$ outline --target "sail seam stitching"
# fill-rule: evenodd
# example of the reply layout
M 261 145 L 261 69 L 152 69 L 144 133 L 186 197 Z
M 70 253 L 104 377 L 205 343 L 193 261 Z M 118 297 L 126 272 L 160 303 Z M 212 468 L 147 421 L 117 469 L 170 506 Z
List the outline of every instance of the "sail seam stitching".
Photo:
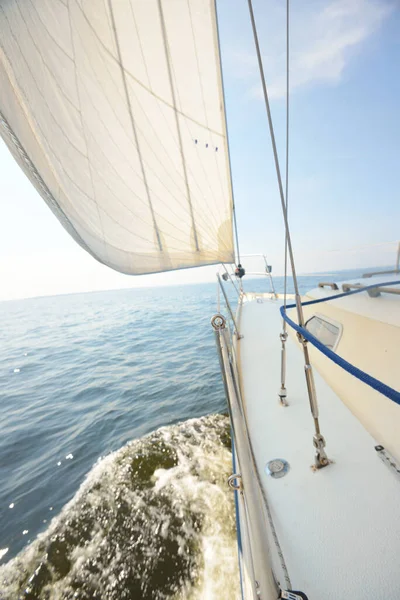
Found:
M 188 10 L 191 29 L 192 33 L 194 53 L 195 53 L 197 69 L 197 73 L 200 86 L 202 102 L 207 130 L 211 133 L 208 118 L 205 101 L 203 81 L 200 72 L 200 67 L 199 56 L 197 48 L 196 37 L 194 28 L 193 23 L 192 14 L 190 6 L 190 1 L 186 0 Z M 221 190 L 222 197 L 224 196 L 222 183 L 220 175 L 220 171 L 218 167 L 217 156 L 217 152 L 214 150 L 213 152 L 216 169 Z M 200 163 L 205 176 L 212 195 L 215 200 L 215 196 L 208 178 L 207 176 L 207 172 L 201 160 L 200 159 Z M 220 210 L 218 208 L 218 215 L 222 223 L 223 220 Z M 215 202 L 216 207 L 218 207 L 218 202 Z M 187 124 L 185 121 L 186 126 L 187 128 Z
M 163 99 L 158 97 L 153 91 L 151 87 L 150 77 L 148 71 L 144 55 L 143 47 L 133 8 L 132 6 L 132 2 L 129 2 L 137 37 L 139 44 L 144 67 L 145 68 L 148 81 L 149 91 L 155 99 L 160 100 L 165 106 L 169 106 Z M 136 101 L 140 107 L 144 115 L 157 138 L 167 157 L 172 161 L 168 152 L 162 140 L 158 135 L 152 123 L 137 94 L 133 88 L 131 93 L 133 93 Z M 157 103 L 156 105 L 162 118 L 171 134 L 172 139 L 175 141 L 173 134 L 164 113 L 161 108 L 160 104 Z M 200 196 L 204 195 L 199 184 L 192 171 L 189 166 L 188 171 L 192 176 L 195 184 L 199 191 Z M 212 187 L 208 179 L 203 164 L 201 162 L 207 181 L 209 189 L 215 200 L 215 197 L 213 193 Z M 170 172 L 166 169 L 165 169 L 168 175 L 176 186 L 180 187 L 180 183 L 176 183 Z M 213 217 L 216 231 L 219 227 L 214 214 L 210 211 Z M 183 113 L 180 113 L 192 122 L 199 125 L 204 126 L 198 123 Z M 211 133 L 218 135 L 216 132 L 209 128 L 207 120 L 206 129 Z M 160 164 L 165 168 L 160 158 L 153 152 Z M 184 179 L 183 175 L 176 171 L 174 172 L 182 179 Z M 209 230 L 209 222 L 205 218 L 205 224 Z M 190 19 L 191 19 L 190 7 L 189 7 Z M 197 225 L 199 218 L 199 214 L 197 217 Z M 221 217 L 220 211 L 217 216 Z M 149 146 L 150 150 L 152 150 L 150 144 Z M 194 42 L 195 48 L 196 50 L 196 45 Z M 197 55 L 197 49 L 196 51 L 196 57 Z M 185 120 L 186 128 L 187 124 Z M 140 128 L 138 128 L 139 132 Z M 178 144 L 176 144 L 177 148 Z M 221 188 L 222 190 L 222 183 Z
M 27 67 L 28 72 L 32 76 L 32 80 L 36 87 L 46 106 L 48 113 L 52 118 L 52 121 L 55 125 L 69 142 L 71 146 L 77 152 L 83 156 L 86 154 L 81 150 L 71 141 L 69 137 L 65 135 L 60 126 L 51 109 L 43 95 L 42 91 L 39 85 L 32 72 L 19 43 L 14 33 L 9 20 L 1 5 L 0 7 L 9 26 L 11 34 L 17 47 L 20 52 L 23 59 Z M 19 87 L 18 96 L 23 96 L 26 101 L 28 101 L 24 92 Z M 4 47 L 2 47 L 3 54 L 9 63 L 9 58 Z M 36 127 L 42 132 L 42 128 L 39 123 L 35 120 Z M 69 101 L 74 108 L 79 112 L 79 109 L 73 105 L 72 101 Z M 52 146 L 48 144 L 49 149 L 54 153 Z
M 70 9 L 70 0 L 68 0 L 67 7 L 70 30 L 71 42 L 71 47 L 73 54 L 73 59 L 75 82 L 77 97 L 79 104 L 79 110 L 82 132 L 82 136 L 85 143 L 86 151 L 86 158 L 88 166 L 92 188 L 94 202 L 95 202 L 103 239 L 104 249 L 108 258 L 108 252 L 105 237 L 104 229 L 99 206 L 96 195 L 91 163 L 89 159 L 89 150 L 82 114 L 81 101 L 79 89 L 77 72 L 75 46 L 73 38 L 73 32 Z
M 175 90 L 172 75 L 171 68 L 170 55 L 167 35 L 164 15 L 162 7 L 162 1 L 158 0 L 158 6 L 162 32 L 165 55 L 173 103 L 172 107 L 174 112 L 179 144 L 187 194 L 187 198 L 189 206 L 192 223 L 196 251 L 200 251 L 199 244 L 192 203 L 185 159 L 183 149 L 183 145 L 180 125 L 179 121 Z
M 219 137 L 224 138 L 224 133 L 208 128 L 203 124 L 181 110 L 158 95 L 150 88 L 132 74 L 128 69 L 124 68 L 125 74 L 158 100 L 176 112 L 205 130 L 209 129 L 208 130 L 216 135 L 221 136 Z M 118 63 L 118 59 L 114 56 L 99 37 L 97 33 L 92 26 L 86 14 L 81 7 L 79 7 L 83 16 L 85 19 L 89 27 L 106 53 L 116 62 Z
M 128 109 L 131 124 L 142 173 L 143 180 L 145 187 L 154 228 L 160 252 L 163 252 L 163 248 L 161 240 L 160 233 L 156 219 L 149 188 L 145 169 L 134 118 L 132 108 L 126 77 L 125 71 L 122 60 L 122 55 L 119 41 L 116 26 L 115 17 L 112 4 L 112 0 L 108 0 L 108 5 L 110 13 L 112 26 L 116 48 L 118 55 L 118 61 L 120 68 Z
M 10 140 L 12 141 L 14 146 L 17 150 L 19 155 L 27 166 L 31 174 L 37 182 L 53 209 L 56 213 L 61 222 L 65 224 L 67 229 L 71 230 L 73 236 L 85 250 L 94 257 L 96 258 L 79 234 L 72 223 L 61 209 L 57 201 L 44 181 L 17 136 L 11 128 L 3 114 L 0 111 L 0 124 Z
M 156 171 L 147 165 L 148 170 L 152 172 L 167 191 L 172 195 L 179 205 L 183 208 L 183 205 L 178 198 L 163 182 Z M 160 142 L 160 144 L 164 149 L 168 157 L 167 151 L 161 140 L 157 135 L 148 116 L 141 103 L 138 99 L 134 91 L 135 98 Z M 99 113 L 97 108 L 93 103 L 93 108 L 98 115 L 99 119 L 110 136 L 111 141 L 115 144 L 112 138 L 111 132 L 104 122 Z M 103 153 L 113 171 L 120 177 L 113 164 L 106 157 L 100 146 L 98 149 Z M 119 124 L 122 126 L 121 122 L 113 107 L 110 105 L 112 111 Z M 175 186 L 179 188 L 180 184 L 173 179 L 169 172 L 168 175 Z M 162 164 L 161 159 L 155 154 L 150 145 L 149 148 L 160 164 Z M 176 226 L 176 224 L 171 222 L 164 218 L 164 220 L 175 227 L 179 231 L 183 231 Z M 159 196 L 149 187 L 153 196 L 161 200 Z M 138 199 L 143 203 L 147 203 L 141 198 L 135 194 Z M 128 166 L 133 169 L 132 165 L 127 161 Z M 199 193 L 202 193 L 198 183 L 196 182 L 199 189 Z M 139 127 L 136 129 L 143 134 L 143 133 Z M 208 225 L 208 221 L 204 221 L 204 225 Z M 82 82 L 83 87 L 86 89 L 84 82 Z M 133 170 L 133 174 L 137 174 L 135 170 Z M 205 231 L 202 227 L 201 231 Z M 126 207 L 124 203 L 121 204 Z M 183 179 L 182 174 L 181 177 Z

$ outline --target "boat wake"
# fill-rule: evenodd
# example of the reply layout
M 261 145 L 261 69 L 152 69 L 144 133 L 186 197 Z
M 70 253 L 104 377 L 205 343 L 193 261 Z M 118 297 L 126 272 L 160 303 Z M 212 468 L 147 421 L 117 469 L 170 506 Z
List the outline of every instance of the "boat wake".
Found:
M 235 526 L 233 498 L 225 481 L 231 470 L 229 418 L 221 415 L 212 415 L 162 428 L 99 460 L 73 499 L 51 523 L 48 529 L 18 555 L 0 569 L 0 599 L 7 600 L 19 598 L 27 600 L 126 600 L 159 600 L 163 599 L 188 600 L 235 598 L 239 596 Z

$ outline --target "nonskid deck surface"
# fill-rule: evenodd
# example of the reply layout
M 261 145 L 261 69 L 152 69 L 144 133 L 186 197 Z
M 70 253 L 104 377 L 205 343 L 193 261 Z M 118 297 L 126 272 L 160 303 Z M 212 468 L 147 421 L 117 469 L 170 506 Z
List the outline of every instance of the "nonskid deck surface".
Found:
M 321 431 L 327 442 L 326 450 L 333 463 L 320 471 L 313 472 L 313 425 L 305 383 L 303 355 L 290 336 L 287 345 L 287 372 L 288 408 L 280 406 L 277 393 L 280 385 L 280 341 L 281 321 L 279 311 L 280 301 L 248 294 L 240 311 L 239 328 L 243 337 L 237 344 L 242 393 L 254 454 L 293 588 L 304 591 L 311 600 L 343 600 L 347 599 L 396 600 L 400 599 L 400 570 L 398 556 L 400 548 L 400 481 L 395 473 L 380 460 L 374 447 L 377 443 L 318 374 L 314 372 L 320 411 Z M 274 479 L 265 473 L 266 463 L 275 458 L 286 459 L 291 468 L 284 478 Z M 271 539 L 274 570 L 282 582 L 283 578 L 280 562 Z

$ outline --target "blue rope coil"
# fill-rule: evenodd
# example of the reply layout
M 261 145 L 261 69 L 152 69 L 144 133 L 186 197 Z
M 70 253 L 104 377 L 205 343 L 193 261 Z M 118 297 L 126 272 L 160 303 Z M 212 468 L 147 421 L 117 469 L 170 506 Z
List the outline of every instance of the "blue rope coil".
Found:
M 394 389 L 353 365 L 337 354 L 328 348 L 305 328 L 298 325 L 286 314 L 284 306 L 281 306 L 280 311 L 285 322 L 321 352 L 336 364 L 355 377 L 372 388 L 384 395 L 400 406 L 400 393 Z M 392 281 L 368 286 L 320 299 L 303 302 L 301 306 L 307 306 L 324 302 L 363 292 L 369 289 L 385 287 L 393 285 L 399 285 L 400 281 Z M 286 306 L 286 310 L 296 307 L 296 304 L 291 304 Z

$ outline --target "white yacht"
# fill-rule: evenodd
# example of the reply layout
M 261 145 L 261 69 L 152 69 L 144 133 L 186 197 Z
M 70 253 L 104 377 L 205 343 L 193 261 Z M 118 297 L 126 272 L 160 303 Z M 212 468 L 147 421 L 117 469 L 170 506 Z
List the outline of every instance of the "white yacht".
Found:
M 232 420 L 234 469 L 229 482 L 235 493 L 242 596 L 244 600 L 306 599 L 311 600 L 398 600 L 400 596 L 400 406 L 400 329 L 399 262 L 391 273 L 378 273 L 344 284 L 326 280 L 303 297 L 299 294 L 288 216 L 288 184 L 282 180 L 252 1 L 248 2 L 272 144 L 286 237 L 285 273 L 292 273 L 296 295 L 253 292 L 244 285 L 232 183 L 215 0 L 5 0 L 0 9 L 0 133 L 20 166 L 67 231 L 97 260 L 120 272 L 135 275 L 206 265 L 227 265 L 219 282 L 226 300 L 212 319 Z M 238 288 L 239 300 L 236 315 L 230 306 L 224 285 L 231 281 Z M 290 133 L 287 126 L 286 167 Z

